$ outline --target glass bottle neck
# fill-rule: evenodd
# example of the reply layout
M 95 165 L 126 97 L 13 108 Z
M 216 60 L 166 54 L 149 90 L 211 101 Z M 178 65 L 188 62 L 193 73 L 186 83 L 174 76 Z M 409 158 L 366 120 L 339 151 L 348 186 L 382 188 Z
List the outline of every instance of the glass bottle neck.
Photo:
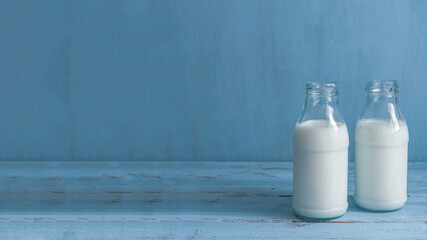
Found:
M 336 84 L 331 82 L 329 83 L 307 82 L 306 84 L 305 99 L 305 103 L 304 108 L 311 107 L 325 107 L 327 103 L 328 104 L 337 104 L 337 97 L 338 93 L 337 89 Z
M 319 106 L 323 104 L 338 104 L 338 99 L 337 95 L 329 95 L 311 94 L 306 94 L 305 98 L 306 106 L 308 105 L 312 107 Z
M 397 94 L 394 92 L 367 92 L 366 97 L 366 102 L 365 109 L 360 119 L 384 119 L 394 121 L 392 122 L 404 121 L 403 115 L 401 113 L 397 103 Z
M 328 121 L 333 126 L 337 126 L 338 123 L 344 123 L 344 122 L 339 111 L 338 104 L 338 99 L 337 95 L 327 94 L 326 95 L 322 94 L 313 94 L 307 93 L 305 97 L 304 105 L 303 107 L 303 111 L 298 121 L 299 123 L 310 120 L 324 120 Z
M 297 124 L 299 124 L 308 121 L 313 121 L 317 122 L 320 121 L 326 123 L 332 127 L 336 127 L 339 125 L 345 124 L 343 120 L 339 111 L 338 104 L 338 92 L 337 88 L 336 83 L 332 82 L 307 82 L 305 90 L 305 98 L 302 112 L 298 120 Z
M 386 93 L 368 92 L 366 95 L 367 101 L 372 103 L 375 104 L 396 103 L 397 105 L 397 94 L 392 92 Z

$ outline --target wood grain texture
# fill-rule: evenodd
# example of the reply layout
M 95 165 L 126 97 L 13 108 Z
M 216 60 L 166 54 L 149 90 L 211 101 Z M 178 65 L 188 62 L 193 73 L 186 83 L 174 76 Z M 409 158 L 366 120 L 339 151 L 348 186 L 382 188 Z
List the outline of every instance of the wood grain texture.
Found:
M 354 127 L 363 107 L 365 82 L 375 78 L 397 79 L 401 85 L 399 99 L 403 113 L 408 122 L 411 138 L 409 149 L 410 160 L 423 161 L 427 159 L 427 136 L 422 130 L 427 119 L 427 111 L 423 111 L 427 86 L 427 1 L 313 0 L 183 0 L 63 1 L 1 0 L 0 8 L 0 160 L 68 161 L 105 160 L 230 161 L 290 161 L 292 153 L 291 143 L 294 124 L 301 110 L 305 81 L 334 81 L 338 82 L 340 107 L 349 129 L 352 144 Z M 354 156 L 350 147 L 350 160 Z
M 408 185 L 408 201 L 405 207 L 399 211 L 387 213 L 372 213 L 360 210 L 355 206 L 352 198 L 354 183 L 353 165 L 350 165 L 349 184 L 349 208 L 347 213 L 342 217 L 332 221 L 312 222 L 300 219 L 293 214 L 291 206 L 292 196 L 292 164 L 283 162 L 157 162 L 135 163 L 130 162 L 112 163 L 77 163 L 39 162 L 37 163 L 0 163 L 0 239 L 7 239 L 155 239 L 284 239 L 312 238 L 321 239 L 424 239 L 427 235 L 427 186 L 427 163 L 413 163 L 409 164 Z

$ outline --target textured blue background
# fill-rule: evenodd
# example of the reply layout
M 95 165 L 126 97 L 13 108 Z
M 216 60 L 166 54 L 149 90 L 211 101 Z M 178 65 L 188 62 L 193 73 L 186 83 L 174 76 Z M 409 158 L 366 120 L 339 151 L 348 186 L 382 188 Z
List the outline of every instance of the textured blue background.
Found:
M 339 83 L 341 109 L 350 131 L 350 139 L 354 137 L 354 126 L 363 107 L 365 81 L 374 78 L 398 79 L 401 85 L 400 104 L 410 128 L 410 161 L 427 160 L 426 107 L 427 71 L 427 1 L 207 1 L 103 1 L 11 1 L 1 0 L 0 5 L 0 159 L 5 160 L 291 160 L 293 127 L 302 106 L 304 81 L 335 81 Z

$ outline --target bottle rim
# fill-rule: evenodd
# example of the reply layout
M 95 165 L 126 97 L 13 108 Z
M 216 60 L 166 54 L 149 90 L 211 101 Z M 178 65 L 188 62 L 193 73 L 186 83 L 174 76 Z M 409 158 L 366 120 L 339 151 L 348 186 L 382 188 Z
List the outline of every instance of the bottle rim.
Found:
M 376 79 L 368 81 L 366 86 L 365 91 L 369 93 L 398 93 L 398 84 L 397 80 L 379 79 Z
M 334 82 L 306 82 L 305 86 L 305 90 L 306 94 L 325 95 L 337 95 L 338 93 L 337 84 Z

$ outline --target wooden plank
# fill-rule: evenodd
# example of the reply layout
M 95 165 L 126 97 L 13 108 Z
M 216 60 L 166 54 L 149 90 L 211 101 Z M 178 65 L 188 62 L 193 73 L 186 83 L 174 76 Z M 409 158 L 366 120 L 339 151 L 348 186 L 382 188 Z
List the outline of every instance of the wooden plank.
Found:
M 311 222 L 299 219 L 292 213 L 292 164 L 283 162 L 135 162 L 112 163 L 100 162 L 95 163 L 1 162 L 0 167 L 0 239 L 95 239 L 148 239 L 152 238 L 173 239 L 206 239 L 243 238 L 247 239 L 286 238 L 354 239 L 371 238 L 383 239 L 392 237 L 414 239 L 427 237 L 427 177 L 424 173 L 427 169 L 427 163 L 410 163 L 408 178 L 408 192 L 409 196 L 407 205 L 399 211 L 387 213 L 370 213 L 357 209 L 351 196 L 354 190 L 354 180 L 353 165 L 350 165 L 349 182 L 349 209 L 346 215 L 333 221 L 321 222 Z

